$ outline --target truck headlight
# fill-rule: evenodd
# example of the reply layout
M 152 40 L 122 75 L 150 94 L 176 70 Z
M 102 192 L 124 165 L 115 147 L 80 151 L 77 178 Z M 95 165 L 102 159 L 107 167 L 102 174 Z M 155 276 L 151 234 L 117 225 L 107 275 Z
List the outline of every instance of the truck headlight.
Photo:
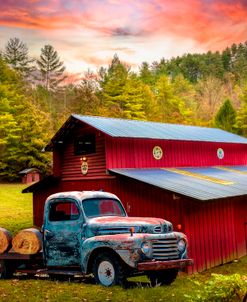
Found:
M 180 253 L 184 252 L 184 251 L 186 248 L 187 243 L 185 239 L 180 239 L 177 244 L 178 244 L 178 249 Z
M 143 242 L 141 245 L 141 250 L 144 255 L 150 258 L 151 258 L 152 254 L 152 250 L 151 243 L 149 242 Z

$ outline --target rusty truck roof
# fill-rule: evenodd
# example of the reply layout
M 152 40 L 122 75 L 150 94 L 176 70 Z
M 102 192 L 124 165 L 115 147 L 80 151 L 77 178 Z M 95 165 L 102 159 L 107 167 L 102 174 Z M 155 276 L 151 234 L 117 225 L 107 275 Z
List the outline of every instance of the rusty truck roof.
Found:
M 71 198 L 76 199 L 81 201 L 86 199 L 99 198 L 111 198 L 119 200 L 119 198 L 115 195 L 111 193 L 102 191 L 69 191 L 65 192 L 60 192 L 53 194 L 48 197 L 46 201 L 53 199 L 60 198 Z

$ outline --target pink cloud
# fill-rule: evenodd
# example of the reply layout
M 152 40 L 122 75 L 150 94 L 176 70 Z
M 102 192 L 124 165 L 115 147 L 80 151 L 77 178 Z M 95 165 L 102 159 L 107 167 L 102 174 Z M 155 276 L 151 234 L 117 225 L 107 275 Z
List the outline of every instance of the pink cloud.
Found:
M 12 0 L 6 0 L 1 2 L 0 27 L 5 25 L 6 31 L 12 28 L 11 33 L 16 31 L 32 33 L 36 41 L 47 41 L 58 46 L 58 51 L 62 50 L 69 63 L 74 67 L 77 61 L 84 62 L 86 66 L 102 65 L 111 60 L 114 53 L 119 53 L 126 61 L 138 64 L 138 60 L 150 58 L 157 60 L 162 56 L 170 56 L 180 53 L 213 50 L 221 50 L 233 43 L 243 42 L 246 38 L 247 20 L 247 8 L 246 1 L 220 0 L 109 0 L 24 0 L 20 1 Z
M 6 0 L 2 5 L 0 17 L 0 25 L 36 29 L 50 30 L 70 28 L 80 28 L 84 30 L 90 29 L 95 31 L 99 34 L 106 36 L 137 36 L 159 34 L 166 34 L 187 37 L 193 39 L 199 43 L 207 43 L 218 38 L 220 41 L 225 35 L 227 41 L 229 40 L 227 31 L 234 33 L 237 25 L 246 26 L 247 21 L 247 9 L 243 2 L 238 1 L 228 2 L 219 0 L 215 1 L 204 0 L 172 0 L 133 1 L 129 0 L 81 1 L 73 0 L 69 1 L 55 0 L 50 1 L 30 0 L 24 0 L 20 2 L 11 0 Z M 240 33 L 237 33 L 239 39 L 245 39 L 244 34 L 240 28 Z
M 208 1 L 190 0 L 186 1 L 176 0 L 171 1 L 153 0 L 151 6 L 149 2 L 145 8 L 145 4 L 143 8 L 146 17 L 145 26 L 149 31 L 150 34 L 157 32 L 164 35 L 172 35 L 182 38 L 189 38 L 200 44 L 206 44 L 211 50 L 222 49 L 232 43 L 238 43 L 246 39 L 247 15 L 247 7 L 241 2 L 226 3 L 221 1 Z

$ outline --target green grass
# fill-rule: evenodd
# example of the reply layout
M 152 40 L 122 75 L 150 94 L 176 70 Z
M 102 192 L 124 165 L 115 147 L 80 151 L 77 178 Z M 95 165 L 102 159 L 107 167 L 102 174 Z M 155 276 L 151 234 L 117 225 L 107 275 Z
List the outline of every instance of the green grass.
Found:
M 32 193 L 23 194 L 20 192 L 27 186 L 22 184 L 0 184 L 0 226 L 5 228 L 14 234 L 21 229 L 31 227 L 33 223 L 32 216 Z
M 192 295 L 198 288 L 198 282 L 204 283 L 210 279 L 212 273 L 227 275 L 238 273 L 247 280 L 247 257 L 243 257 L 239 261 L 217 267 L 202 273 L 189 276 L 181 274 L 172 285 L 162 287 L 150 288 L 146 277 L 137 277 L 129 279 L 127 290 L 120 287 L 106 288 L 96 285 L 88 279 L 81 281 L 75 281 L 71 282 L 68 280 L 64 282 L 52 281 L 48 279 L 25 279 L 17 278 L 9 280 L 0 280 L 0 301 L 3 302 L 34 302 L 49 301 L 53 302 L 72 301 L 79 301 L 83 302 L 90 301 L 123 301 L 127 302 L 134 301 L 172 301 L 187 302 L 185 295 Z M 15 233 L 20 229 L 32 226 L 32 194 L 22 194 L 21 191 L 26 186 L 15 184 L 0 184 L 0 226 L 4 227 Z

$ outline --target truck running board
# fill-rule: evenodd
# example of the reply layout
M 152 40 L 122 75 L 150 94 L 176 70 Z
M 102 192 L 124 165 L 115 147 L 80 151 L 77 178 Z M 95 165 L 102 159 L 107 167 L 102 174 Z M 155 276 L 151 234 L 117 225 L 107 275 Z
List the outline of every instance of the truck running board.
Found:
M 33 275 L 39 277 L 50 276 L 54 275 L 67 276 L 84 276 L 86 275 L 81 272 L 76 270 L 67 270 L 49 269 L 43 268 L 45 269 L 40 269 L 36 270 L 32 269 L 17 269 L 16 272 L 17 273 Z

